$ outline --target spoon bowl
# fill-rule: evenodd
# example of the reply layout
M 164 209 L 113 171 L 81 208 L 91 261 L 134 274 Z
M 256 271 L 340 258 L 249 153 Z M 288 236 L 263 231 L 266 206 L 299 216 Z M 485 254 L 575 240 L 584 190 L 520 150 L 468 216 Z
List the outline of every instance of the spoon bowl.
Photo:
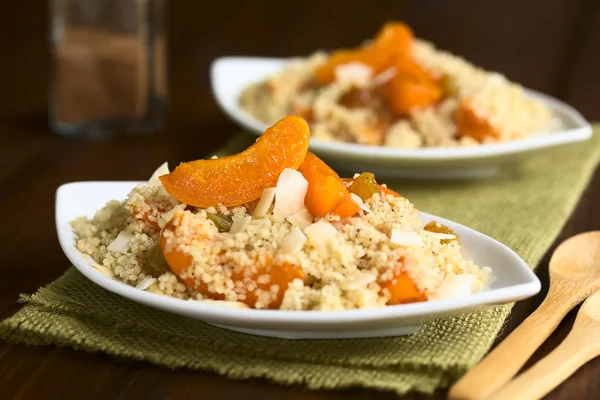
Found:
M 550 260 L 550 270 L 551 274 L 559 274 L 565 277 L 570 277 L 574 279 L 581 278 L 585 279 L 592 278 L 596 284 L 600 285 L 600 231 L 594 231 L 577 235 L 567 240 L 557 247 Z

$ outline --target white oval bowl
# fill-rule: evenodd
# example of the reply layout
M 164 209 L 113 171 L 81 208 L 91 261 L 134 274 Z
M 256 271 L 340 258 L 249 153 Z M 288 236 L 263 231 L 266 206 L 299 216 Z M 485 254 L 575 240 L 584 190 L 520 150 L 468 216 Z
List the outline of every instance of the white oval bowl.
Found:
M 591 126 L 579 112 L 572 107 L 552 97 L 526 88 L 527 95 L 547 105 L 556 117 L 560 119 L 565 129 L 561 131 L 536 135 L 509 142 L 471 147 L 403 149 L 338 142 L 327 142 L 311 139 L 310 149 L 324 158 L 336 169 L 352 172 L 367 170 L 384 177 L 435 178 L 447 179 L 460 178 L 478 178 L 494 175 L 501 164 L 543 149 L 588 140 L 592 133 Z M 260 136 L 269 125 L 256 119 L 240 108 L 238 100 L 241 92 L 247 85 L 263 80 L 281 70 L 288 60 L 279 58 L 233 57 L 222 57 L 214 61 L 211 66 L 211 84 L 214 97 L 224 112 L 241 127 Z
M 110 200 L 125 199 L 128 194 L 139 182 L 75 182 L 59 186 L 56 196 L 56 226 L 60 245 L 71 263 L 86 277 L 105 289 L 130 300 L 171 313 L 199 320 L 228 329 L 251 334 L 294 339 L 319 339 L 394 336 L 412 333 L 424 322 L 431 319 L 452 316 L 482 307 L 518 301 L 536 294 L 540 289 L 540 282 L 536 276 L 518 255 L 500 242 L 467 227 L 423 212 L 420 216 L 425 223 L 433 219 L 449 226 L 459 234 L 467 252 L 477 264 L 492 268 L 496 279 L 489 290 L 463 297 L 370 309 L 335 311 L 294 311 L 235 309 L 194 301 L 188 301 L 146 292 L 106 276 L 93 267 L 90 257 L 79 252 L 75 245 L 75 237 L 70 222 L 80 216 L 91 217 Z

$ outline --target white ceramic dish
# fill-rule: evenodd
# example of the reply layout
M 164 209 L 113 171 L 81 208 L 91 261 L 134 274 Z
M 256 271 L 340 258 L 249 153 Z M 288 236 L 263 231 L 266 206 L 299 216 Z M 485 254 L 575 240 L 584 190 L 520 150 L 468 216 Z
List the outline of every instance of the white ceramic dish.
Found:
M 503 163 L 512 161 L 518 157 L 525 157 L 542 149 L 586 140 L 591 137 L 591 127 L 581 114 L 570 106 L 554 98 L 531 90 L 526 90 L 528 95 L 545 103 L 562 122 L 566 130 L 532 136 L 527 138 L 504 143 L 476 147 L 458 148 L 401 149 L 336 142 L 311 141 L 311 150 L 321 156 L 337 169 L 352 173 L 356 172 L 369 171 L 379 176 L 391 177 L 398 176 L 413 178 L 436 178 L 445 179 L 486 177 L 495 174 Z M 241 92 L 247 85 L 264 79 L 280 70 L 286 63 L 286 59 L 245 57 L 224 57 L 214 61 L 211 67 L 211 82 L 213 93 L 219 105 L 228 116 L 240 126 L 257 135 L 262 134 L 268 125 L 255 119 L 240 108 L 238 104 L 238 99 Z
M 540 291 L 540 282 L 520 257 L 507 247 L 495 240 L 464 226 L 422 212 L 424 222 L 434 219 L 448 225 L 458 233 L 467 251 L 477 264 L 491 267 L 496 278 L 490 290 L 463 297 L 373 309 L 322 312 L 314 311 L 289 311 L 234 309 L 193 301 L 187 301 L 146 292 L 110 278 L 93 268 L 91 259 L 78 251 L 75 246 L 75 237 L 69 222 L 79 216 L 91 216 L 109 200 L 124 199 L 137 182 L 77 182 L 63 185 L 56 192 L 56 226 L 60 244 L 67 257 L 79 271 L 92 281 L 107 290 L 134 301 L 172 313 L 200 320 L 228 329 L 251 334 L 293 339 L 375 337 L 405 335 L 418 330 L 421 323 L 430 319 L 455 315 L 486 306 L 516 301 L 532 296 Z

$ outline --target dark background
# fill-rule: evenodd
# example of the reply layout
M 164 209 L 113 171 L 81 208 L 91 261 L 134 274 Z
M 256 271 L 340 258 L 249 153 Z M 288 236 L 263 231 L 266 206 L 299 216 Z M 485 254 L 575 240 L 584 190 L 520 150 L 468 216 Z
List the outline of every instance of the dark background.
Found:
M 199 131 L 213 123 L 226 125 L 226 118 L 218 110 L 210 92 L 208 70 L 211 60 L 226 55 L 286 56 L 308 54 L 320 48 L 330 49 L 356 45 L 375 34 L 384 20 L 405 19 L 414 29 L 416 34 L 485 68 L 499 71 L 511 79 L 569 102 L 577 108 L 589 119 L 600 119 L 600 73 L 600 2 L 596 0 L 424 0 L 414 1 L 386 0 L 373 1 L 309 0 L 293 2 L 279 1 L 211 1 L 173 0 L 169 3 L 169 54 L 171 106 L 169 110 L 169 122 L 186 125 Z M 0 49 L 3 55 L 0 64 L 0 87 L 5 95 L 0 98 L 0 117 L 37 119 L 41 124 L 45 121 L 49 58 L 47 35 L 48 27 L 47 2 L 38 0 L 3 1 L 0 11 Z
M 498 71 L 528 87 L 556 96 L 578 108 L 589 120 L 600 120 L 600 0 L 455 0 L 387 1 L 230 1 L 170 0 L 168 12 L 170 101 L 166 126 L 156 135 L 99 142 L 89 142 L 58 137 L 48 130 L 46 113 L 49 62 L 47 2 L 38 0 L 1 1 L 0 20 L 0 207 L 3 217 L 0 233 L 2 256 L 0 286 L 0 319 L 16 311 L 18 293 L 29 293 L 60 275 L 68 264 L 58 245 L 54 229 L 53 193 L 61 182 L 83 180 L 142 180 L 166 159 L 172 163 L 206 156 L 237 130 L 219 110 L 210 93 L 208 74 L 209 63 L 216 57 L 228 55 L 285 56 L 308 54 L 316 49 L 354 46 L 374 34 L 385 20 L 400 19 L 408 22 L 419 36 L 460 55 L 485 68 Z M 141 398 L 282 399 L 320 399 L 395 398 L 371 391 L 317 392 L 272 385 L 263 381 L 237 382 L 199 371 L 170 371 L 144 363 L 48 347 L 38 348 L 0 343 L 0 397 L 5 398 L 118 398 Z M 588 364 L 548 397 L 554 399 L 590 399 L 600 393 L 600 359 Z M 600 228 L 597 206 L 600 202 L 600 178 L 597 173 L 573 216 L 561 234 L 561 240 L 578 232 Z M 506 330 L 510 331 L 540 303 L 543 294 L 518 304 Z M 549 352 L 567 333 L 574 318 L 573 312 L 533 359 Z M 537 270 L 547 290 L 547 256 Z

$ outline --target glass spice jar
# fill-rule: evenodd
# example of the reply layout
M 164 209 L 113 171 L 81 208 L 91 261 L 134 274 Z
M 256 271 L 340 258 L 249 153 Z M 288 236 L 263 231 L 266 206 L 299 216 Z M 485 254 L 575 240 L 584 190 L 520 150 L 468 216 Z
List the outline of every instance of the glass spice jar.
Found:
M 127 133 L 148 133 L 157 130 L 163 123 L 167 98 L 166 69 L 166 50 L 165 1 L 159 0 L 50 0 L 51 19 L 50 32 L 52 59 L 49 98 L 49 123 L 52 130 L 60 134 L 78 136 L 104 137 Z

